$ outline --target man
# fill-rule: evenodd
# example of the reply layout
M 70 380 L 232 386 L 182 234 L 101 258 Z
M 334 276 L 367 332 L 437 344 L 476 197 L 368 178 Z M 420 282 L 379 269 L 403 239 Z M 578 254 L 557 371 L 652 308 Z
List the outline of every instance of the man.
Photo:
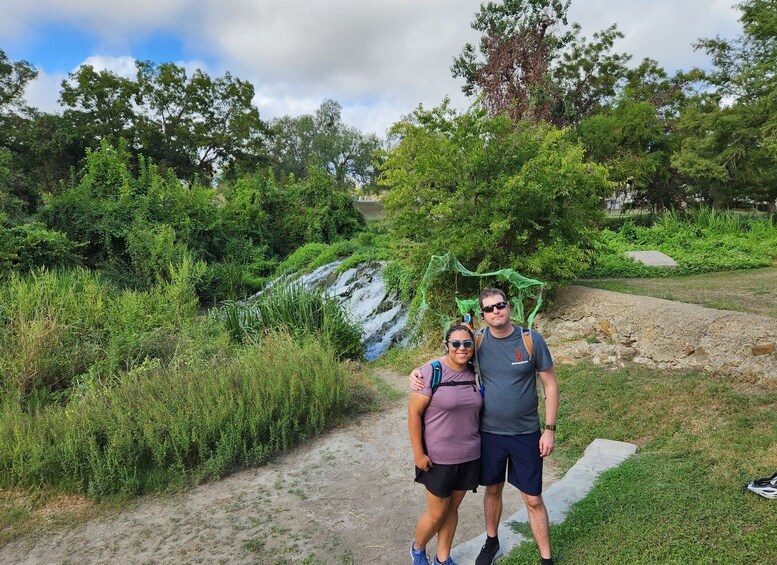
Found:
M 503 291 L 495 288 L 486 288 L 480 293 L 479 302 L 487 326 L 476 354 L 485 393 L 480 427 L 481 435 L 481 472 L 480 483 L 485 486 L 484 509 L 487 539 L 476 561 L 476 565 L 491 565 L 499 552 L 498 527 L 502 512 L 502 494 L 506 475 L 509 483 L 519 489 L 527 509 L 531 528 L 540 553 L 541 565 L 552 565 L 548 514 L 541 495 L 543 458 L 551 454 L 555 443 L 555 426 L 559 402 L 558 386 L 551 356 L 543 338 L 537 332 L 531 331 L 531 356 L 524 339 L 524 330 L 512 324 L 510 317 L 510 305 Z M 541 380 L 545 394 L 545 425 L 541 431 L 540 426 L 535 375 Z M 417 369 L 410 375 L 411 387 L 418 388 Z

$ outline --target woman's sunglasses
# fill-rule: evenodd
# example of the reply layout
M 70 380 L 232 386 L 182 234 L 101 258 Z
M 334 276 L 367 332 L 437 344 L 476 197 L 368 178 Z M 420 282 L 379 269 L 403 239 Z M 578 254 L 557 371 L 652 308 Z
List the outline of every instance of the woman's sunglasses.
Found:
M 492 313 L 495 309 L 498 310 L 502 310 L 509 304 L 506 302 L 504 300 L 493 305 L 487 306 L 483 306 L 481 310 L 485 313 Z
M 463 340 L 465 341 L 457 340 L 452 340 L 447 343 L 454 349 L 458 349 L 463 346 L 465 349 L 469 349 L 473 347 L 474 342 L 471 340 Z

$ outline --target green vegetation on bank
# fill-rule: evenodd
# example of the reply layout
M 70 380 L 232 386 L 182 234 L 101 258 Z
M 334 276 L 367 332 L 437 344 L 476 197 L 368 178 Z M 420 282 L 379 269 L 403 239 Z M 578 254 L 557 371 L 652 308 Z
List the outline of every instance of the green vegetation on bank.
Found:
M 357 358 L 361 349 L 358 328 L 348 326 L 340 310 L 325 309 L 324 316 L 305 308 L 319 303 L 299 288 L 284 306 L 288 324 L 269 324 L 275 331 L 257 330 L 236 343 L 218 316 L 200 317 L 194 287 L 199 265 L 185 262 L 172 270 L 171 282 L 162 282 L 147 291 L 119 290 L 87 271 L 42 272 L 24 277 L 13 275 L 0 286 L 2 310 L 0 318 L 0 487 L 49 487 L 96 496 L 139 493 L 181 487 L 191 482 L 218 476 L 236 466 L 256 463 L 337 422 L 370 400 L 370 388 L 361 376 L 339 360 L 344 350 Z M 311 322 L 302 321 L 311 314 L 317 318 Z M 333 333 L 338 341 L 322 339 Z
M 314 169 L 306 179 L 276 179 L 272 171 L 260 171 L 214 189 L 197 183 L 187 184 L 140 158 L 136 162 L 125 146 L 112 147 L 104 143 L 98 150 L 88 152 L 83 166 L 69 183 L 62 186 L 37 213 L 40 222 L 7 227 L 0 223 L 0 279 L 12 272 L 26 272 L 33 268 L 83 265 L 97 271 L 119 287 L 143 290 L 170 278 L 169 265 L 179 263 L 186 254 L 207 265 L 197 284 L 197 293 L 202 303 L 242 298 L 259 288 L 291 252 L 309 242 L 325 244 L 347 239 L 363 229 L 364 221 L 349 197 L 330 175 Z
M 603 563 L 768 563 L 777 553 L 777 542 L 770 527 L 777 522 L 777 504 L 741 489 L 751 479 L 772 474 L 777 456 L 777 391 L 763 383 L 744 382 L 701 373 L 657 371 L 632 367 L 616 371 L 606 371 L 588 364 L 559 368 L 559 381 L 562 392 L 556 453 L 566 471 L 595 437 L 637 443 L 639 452 L 617 468 L 603 474 L 589 495 L 574 507 L 561 524 L 550 526 L 555 555 L 560 563 L 598 564 Z M 538 561 L 535 543 L 527 541 L 504 562 L 516 565 Z
M 298 284 L 288 284 L 278 283 L 249 304 L 228 303 L 223 306 L 223 314 L 225 326 L 232 337 L 240 342 L 268 331 L 281 331 L 302 336 L 317 336 L 318 340 L 339 359 L 360 360 L 364 354 L 364 347 L 361 341 L 361 327 L 349 319 L 347 314 L 340 306 L 336 299 L 325 296 L 322 290 L 309 290 Z
M 599 241 L 595 246 L 594 264 L 579 276 L 585 278 L 618 277 L 665 277 L 698 273 L 770 266 L 777 257 L 777 217 L 745 217 L 735 212 L 702 208 L 685 212 L 672 211 L 656 217 L 652 225 L 643 227 L 627 220 L 617 231 L 606 229 L 602 231 Z M 645 266 L 624 256 L 625 251 L 658 250 L 673 258 L 679 265 L 672 270 Z

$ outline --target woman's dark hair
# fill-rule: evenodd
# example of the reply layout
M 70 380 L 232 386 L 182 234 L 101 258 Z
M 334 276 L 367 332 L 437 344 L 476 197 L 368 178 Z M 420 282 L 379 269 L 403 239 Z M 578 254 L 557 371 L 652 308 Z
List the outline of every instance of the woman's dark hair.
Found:
M 446 332 L 444 341 L 447 345 L 447 343 L 451 334 L 455 331 L 461 330 L 466 331 L 470 335 L 470 339 L 474 340 L 474 335 L 472 331 L 468 326 L 461 324 L 453 325 Z

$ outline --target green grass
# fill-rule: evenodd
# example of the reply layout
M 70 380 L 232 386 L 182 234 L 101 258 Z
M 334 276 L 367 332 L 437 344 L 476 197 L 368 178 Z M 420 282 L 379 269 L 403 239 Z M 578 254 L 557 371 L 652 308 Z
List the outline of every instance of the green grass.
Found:
M 165 367 L 152 360 L 112 385 L 95 388 L 64 403 L 53 403 L 28 411 L 8 396 L 0 407 L 0 487 L 22 487 L 53 486 L 65 492 L 78 492 L 97 497 L 116 494 L 129 495 L 182 487 L 189 482 L 218 477 L 235 466 L 259 463 L 272 453 L 285 450 L 339 421 L 357 407 L 352 401 L 353 391 L 365 388 L 346 366 L 337 362 L 331 350 L 315 340 L 293 341 L 288 335 L 264 335 L 259 343 L 224 352 L 223 357 Z
M 642 295 L 696 304 L 717 309 L 747 312 L 777 318 L 777 266 L 768 268 L 732 271 L 666 278 L 589 279 L 578 281 L 581 285 L 624 293 Z
M 777 388 L 767 385 L 758 385 L 706 374 L 656 371 L 633 367 L 612 373 L 586 364 L 559 368 L 559 382 L 562 395 L 556 455 L 563 470 L 572 465 L 591 441 L 597 437 L 637 443 L 639 452 L 619 467 L 603 474 L 588 496 L 571 510 L 563 523 L 550 527 L 556 561 L 561 564 L 747 563 L 772 564 L 777 553 L 777 542 L 773 527 L 777 520 L 777 504 L 740 489 L 751 478 L 769 475 L 777 469 Z M 537 551 L 533 542 L 525 542 L 503 562 L 511 565 L 537 562 Z

